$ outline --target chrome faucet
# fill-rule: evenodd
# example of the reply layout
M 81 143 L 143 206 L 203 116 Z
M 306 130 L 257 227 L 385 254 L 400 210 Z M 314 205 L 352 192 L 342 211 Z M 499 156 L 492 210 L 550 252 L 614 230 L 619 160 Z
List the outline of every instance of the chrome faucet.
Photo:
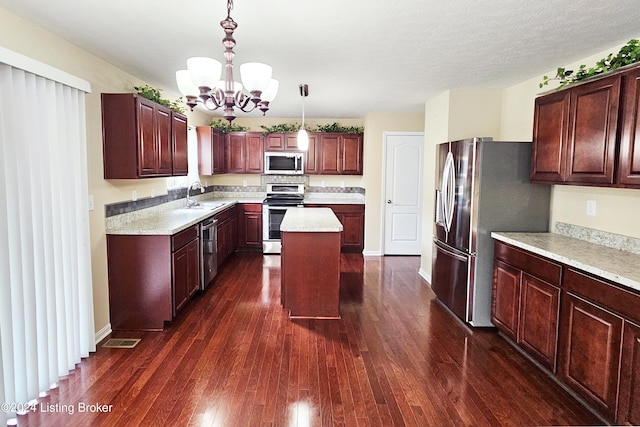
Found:
M 197 189 L 199 188 L 201 193 L 205 193 L 205 189 L 204 187 L 200 181 L 196 180 L 188 187 L 186 197 L 186 207 L 188 208 L 199 205 L 198 201 L 191 198 L 190 193 L 192 190 Z

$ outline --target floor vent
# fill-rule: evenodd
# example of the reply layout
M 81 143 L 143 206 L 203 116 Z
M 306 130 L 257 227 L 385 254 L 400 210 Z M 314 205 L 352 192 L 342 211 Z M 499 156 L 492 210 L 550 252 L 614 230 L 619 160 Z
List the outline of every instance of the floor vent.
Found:
M 140 339 L 110 339 L 101 347 L 110 348 L 134 348 L 140 341 Z

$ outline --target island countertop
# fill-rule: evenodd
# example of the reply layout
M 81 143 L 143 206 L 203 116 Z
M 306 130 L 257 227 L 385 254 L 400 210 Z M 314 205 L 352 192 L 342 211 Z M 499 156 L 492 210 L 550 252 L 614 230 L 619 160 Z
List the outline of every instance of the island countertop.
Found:
M 343 226 L 330 208 L 290 208 L 287 211 L 280 225 L 281 232 L 339 232 L 343 231 Z

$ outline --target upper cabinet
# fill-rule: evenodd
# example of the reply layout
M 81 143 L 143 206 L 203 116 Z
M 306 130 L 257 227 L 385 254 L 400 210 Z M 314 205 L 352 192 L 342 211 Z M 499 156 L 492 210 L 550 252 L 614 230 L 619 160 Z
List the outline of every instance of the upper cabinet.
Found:
M 219 130 L 209 126 L 197 126 L 196 128 L 198 143 L 198 154 L 199 158 L 198 165 L 200 175 L 212 175 L 225 173 L 225 135 Z
M 278 133 L 274 132 L 269 134 L 264 137 L 264 151 L 298 151 L 297 138 L 297 133 L 293 132 L 283 133 Z
M 103 144 L 104 175 L 105 179 L 120 179 L 187 175 L 187 118 L 161 105 L 135 94 L 103 94 L 102 99 Z
M 363 171 L 363 136 L 360 134 L 350 134 L 320 133 L 315 149 L 315 154 L 318 164 L 318 174 L 349 175 L 362 175 Z
M 261 132 L 231 132 L 225 135 L 225 171 L 229 173 L 256 174 L 260 174 L 263 172 L 264 152 L 263 138 Z
M 636 136 L 640 131 L 638 126 L 640 65 L 539 97 L 535 101 L 531 181 L 542 183 L 626 187 L 640 187 L 640 152 L 634 149 Z

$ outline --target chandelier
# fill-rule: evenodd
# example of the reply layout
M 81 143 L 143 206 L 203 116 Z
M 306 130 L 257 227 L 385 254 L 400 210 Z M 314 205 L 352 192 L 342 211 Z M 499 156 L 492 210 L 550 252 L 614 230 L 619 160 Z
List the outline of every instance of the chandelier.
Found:
M 242 84 L 234 81 L 233 72 L 233 64 L 235 41 L 232 35 L 238 24 L 231 18 L 230 13 L 233 8 L 233 0 L 227 0 L 227 17 L 219 23 L 225 33 L 222 43 L 224 47 L 225 67 L 224 79 L 220 80 L 222 67 L 221 63 L 215 59 L 204 57 L 192 57 L 187 60 L 187 70 L 180 70 L 176 72 L 176 79 L 179 90 L 186 98 L 187 104 L 192 110 L 199 103 L 209 110 L 224 109 L 224 118 L 231 123 L 235 118 L 235 108 L 248 113 L 257 108 L 265 114 L 278 91 L 278 81 L 272 78 L 272 66 L 260 63 L 245 63 L 240 66 Z M 243 88 L 247 90 L 250 94 L 243 93 Z

